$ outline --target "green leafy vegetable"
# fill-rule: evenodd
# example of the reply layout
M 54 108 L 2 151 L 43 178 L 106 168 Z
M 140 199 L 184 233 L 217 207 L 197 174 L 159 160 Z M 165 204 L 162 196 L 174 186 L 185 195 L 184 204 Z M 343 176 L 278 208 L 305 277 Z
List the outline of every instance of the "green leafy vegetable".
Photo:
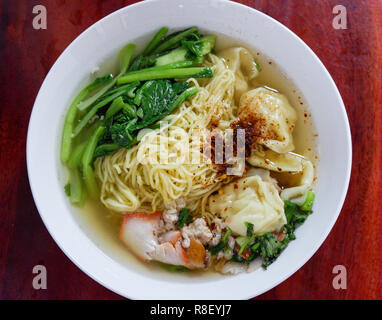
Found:
M 181 44 L 182 43 L 183 47 L 187 48 L 192 54 L 198 57 L 201 57 L 211 52 L 211 51 L 215 44 L 215 39 L 217 38 L 213 35 L 208 35 L 210 36 L 205 36 L 203 37 L 199 40 L 193 40 L 195 41 L 189 40 L 182 40 Z
M 163 27 L 161 28 L 160 28 L 153 38 L 144 50 L 142 54 L 145 55 L 147 55 L 151 53 L 163 39 L 166 35 L 168 33 L 168 29 L 167 27 Z
M 188 36 L 192 34 L 194 34 L 199 30 L 195 27 L 193 27 L 176 34 L 174 34 L 171 36 L 157 47 L 153 52 L 156 53 L 160 53 L 169 49 L 180 43 L 180 42 Z
M 246 262 L 248 261 L 243 258 L 237 255 L 235 255 L 233 256 L 232 257 L 230 261 L 235 262 L 241 263 Z
M 301 208 L 301 210 L 308 212 L 312 211 L 313 204 L 315 199 L 315 195 L 314 193 L 309 191 L 306 196 L 305 202 L 304 202 L 300 208 Z
M 223 249 L 225 248 L 226 244 L 224 242 L 220 242 L 219 244 L 214 247 L 210 248 L 209 251 L 211 255 L 215 255 Z
M 232 230 L 228 228 L 218 245 L 209 249 L 211 255 L 215 255 L 226 247 L 228 242 L 228 237 L 231 235 L 232 231 Z
M 96 114 L 98 110 L 111 102 L 115 99 L 127 92 L 129 92 L 132 88 L 136 88 L 139 84 L 139 83 L 140 82 L 136 81 L 132 83 L 131 84 L 131 85 L 126 87 L 125 89 L 121 91 L 117 91 L 111 95 L 106 97 L 102 99 L 92 107 L 88 113 L 84 116 L 78 124 L 73 131 L 73 137 L 76 137 L 85 127 L 89 122 Z
M 260 253 L 263 260 L 263 262 L 262 267 L 266 268 L 274 261 L 275 261 L 282 251 L 287 246 L 287 242 L 279 242 L 275 236 L 272 233 L 268 232 L 259 238 L 260 248 Z
M 232 230 L 228 228 L 223 237 L 222 238 L 222 242 L 227 243 L 228 237 L 231 235 L 232 231 Z
M 134 99 L 127 103 L 123 102 L 123 98 L 119 97 L 113 101 L 106 114 L 105 118 L 106 132 L 95 153 L 95 157 L 106 155 L 118 149 L 115 146 L 129 148 L 138 142 L 137 139 L 138 130 L 147 127 L 160 120 L 172 112 L 182 103 L 197 92 L 197 87 L 188 88 L 188 82 L 175 82 L 168 80 L 152 80 L 144 83 L 136 92 Z
M 78 111 L 78 106 L 82 100 L 88 96 L 92 92 L 98 89 L 107 82 L 111 81 L 112 77 L 111 75 L 106 75 L 103 77 L 97 78 L 90 84 L 82 90 L 80 91 L 71 104 L 67 113 L 64 125 L 62 140 L 61 149 L 61 161 L 65 163 L 69 160 L 70 155 L 72 148 L 72 142 L 73 138 L 72 134 L 73 132 L 74 124 Z
M 161 66 L 171 64 L 178 62 L 181 62 L 186 60 L 190 60 L 191 57 L 188 56 L 188 50 L 185 48 L 180 47 L 180 48 L 175 49 L 164 55 L 160 56 L 155 59 L 155 66 Z
M 186 224 L 190 223 L 192 219 L 192 218 L 191 214 L 189 210 L 185 208 L 182 208 L 180 212 L 178 220 L 176 224 L 177 226 L 181 228 Z
M 255 240 L 255 237 L 252 233 L 252 236 L 242 236 L 235 239 L 236 241 L 240 246 L 240 248 L 238 254 L 241 255 L 248 246 Z
M 100 125 L 89 139 L 85 148 L 82 158 L 82 165 L 83 177 L 87 190 L 89 194 L 93 199 L 97 199 L 99 192 L 97 183 L 94 174 L 92 166 L 91 168 L 91 163 L 93 159 L 94 152 L 96 148 L 98 141 L 101 137 L 104 132 L 105 128 L 104 126 Z
M 146 82 L 145 86 L 141 88 L 141 92 L 137 93 L 140 98 L 140 105 L 143 111 L 143 115 L 142 122 L 149 123 L 152 118 L 161 114 L 169 109 L 175 98 L 178 93 L 182 92 L 188 88 L 188 83 L 185 82 L 180 84 L 181 85 L 173 84 L 167 80 L 163 80 L 153 81 L 154 80 Z
M 183 266 L 173 265 L 163 263 L 159 263 L 160 266 L 164 269 L 170 272 L 185 272 L 189 271 L 189 269 Z
M 311 212 L 312 204 L 314 200 L 314 196 L 307 194 L 307 199 L 304 204 L 307 203 L 305 207 L 300 207 L 296 204 L 289 201 L 284 201 L 285 205 L 284 209 L 287 221 L 287 224 L 283 226 L 281 233 L 277 236 L 269 232 L 257 236 L 253 234 L 253 226 L 250 222 L 245 222 L 247 229 L 247 236 L 241 236 L 236 238 L 235 240 L 240 246 L 239 252 L 233 256 L 232 261 L 239 262 L 250 262 L 258 256 L 260 255 L 263 261 L 262 266 L 266 269 L 271 263 L 275 261 L 284 249 L 288 246 L 289 242 L 296 239 L 294 232 L 297 227 L 303 223 Z M 246 259 L 241 256 L 246 248 L 250 249 L 252 253 Z
M 284 205 L 285 209 L 284 210 L 287 222 L 288 223 L 290 223 L 291 219 L 293 218 L 294 214 L 298 207 L 297 204 L 291 202 L 287 200 L 284 201 Z
M 98 100 L 100 98 L 109 90 L 114 86 L 118 78 L 125 73 L 129 65 L 135 46 L 134 44 L 129 44 L 120 50 L 119 54 L 120 72 L 118 76 L 112 80 L 107 78 L 102 81 L 109 81 L 109 84 L 88 99 L 78 104 L 78 109 L 82 111 L 85 110 Z M 101 80 L 99 80 L 100 84 L 102 84 Z
M 120 145 L 112 143 L 106 143 L 98 146 L 97 147 L 95 150 L 94 155 L 94 159 L 112 154 L 113 153 L 119 149 L 120 149 Z
M 138 142 L 139 129 L 158 129 L 158 122 L 173 112 L 185 101 L 198 92 L 198 87 L 189 87 L 188 82 L 174 80 L 192 77 L 199 78 L 213 77 L 213 70 L 208 67 L 198 67 L 204 60 L 204 56 L 213 50 L 215 39 L 214 35 L 201 36 L 195 27 L 173 33 L 167 36 L 168 28 L 162 27 L 154 36 L 143 52 L 134 57 L 135 44 L 128 44 L 120 50 L 118 57 L 120 71 L 116 76 L 110 74 L 97 78 L 77 95 L 70 106 L 65 119 L 61 150 L 61 160 L 69 167 L 69 182 L 65 189 L 73 203 L 82 204 L 86 194 L 94 198 L 98 198 L 98 187 L 93 168 L 94 159 L 111 154 L 121 148 L 130 148 Z
M 247 231 L 246 233 L 248 237 L 251 237 L 253 234 L 254 225 L 253 224 L 249 222 L 245 222 L 246 228 L 247 226 Z
M 137 118 L 131 119 L 124 113 L 121 113 L 114 117 L 113 116 L 113 120 L 112 124 L 108 126 L 108 132 L 113 142 L 121 147 L 129 148 L 136 143 L 135 141 L 132 128 L 137 121 Z
M 198 62 L 197 59 L 193 59 L 195 60 L 187 60 L 177 61 L 166 64 L 157 65 L 152 67 L 141 70 L 139 71 L 150 71 L 161 70 L 170 69 L 185 68 L 197 65 Z
M 203 56 L 202 52 L 202 48 L 203 42 L 199 40 L 195 41 L 184 40 L 180 43 L 186 48 L 196 56 L 200 57 Z
M 134 130 L 142 129 L 142 128 L 150 126 L 151 124 L 156 122 L 162 119 L 166 116 L 170 114 L 186 100 L 194 95 L 198 92 L 198 88 L 197 87 L 193 87 L 184 91 L 176 97 L 176 99 L 172 102 L 167 111 L 163 112 L 163 113 L 153 117 L 147 121 L 143 121 L 134 126 Z
M 260 242 L 256 242 L 255 244 L 251 246 L 251 251 L 256 252 L 258 251 L 256 250 L 258 250 L 260 246 Z
M 132 56 L 136 46 L 135 44 L 127 44 L 126 46 L 121 49 L 119 53 L 120 72 L 119 76 L 120 75 L 124 74 L 127 70 L 129 66 L 131 59 Z
M 69 197 L 71 192 L 70 191 L 70 183 L 67 183 L 64 188 L 65 192 L 65 194 Z
M 86 142 L 82 142 L 82 143 L 77 145 L 74 149 L 67 163 L 68 167 L 72 169 L 78 168 L 80 166 L 82 158 L 82 156 L 86 146 Z
M 130 72 L 126 73 L 125 75 L 120 77 L 117 81 L 118 84 L 123 84 L 136 81 L 143 81 L 159 79 L 183 79 L 192 77 L 195 78 L 211 78 L 213 75 L 213 70 L 209 67 L 192 67 L 188 68 L 182 68 L 149 70 L 143 69 L 138 71 Z
M 261 72 L 262 70 L 261 66 L 260 65 L 256 59 L 254 59 L 255 66 L 258 72 Z
M 73 204 L 82 205 L 85 197 L 83 184 L 80 171 L 78 168 L 77 168 L 70 170 L 70 179 L 69 177 L 70 185 L 70 193 L 69 198 L 70 200 Z
M 289 201 L 284 201 L 285 207 L 285 212 L 287 220 L 287 226 L 289 226 L 289 228 L 294 230 L 298 225 L 300 225 L 305 222 L 306 219 L 310 213 L 311 212 L 304 211 L 296 204 Z
M 136 114 L 136 110 L 135 106 L 127 104 L 124 102 L 122 97 L 118 97 L 118 98 L 114 100 L 107 111 L 105 115 L 106 120 L 110 118 L 120 111 L 124 110 L 126 115 L 130 118 L 133 118 Z

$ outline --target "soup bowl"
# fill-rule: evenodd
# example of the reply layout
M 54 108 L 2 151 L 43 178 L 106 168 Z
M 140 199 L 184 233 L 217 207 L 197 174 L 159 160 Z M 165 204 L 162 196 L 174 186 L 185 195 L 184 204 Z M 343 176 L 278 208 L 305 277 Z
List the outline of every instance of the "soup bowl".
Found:
M 39 213 L 49 232 L 63 252 L 84 272 L 102 285 L 123 296 L 136 299 L 245 299 L 254 297 L 272 288 L 289 277 L 306 263 L 321 245 L 334 225 L 343 204 L 349 183 L 351 164 L 351 137 L 347 116 L 341 97 L 335 84 L 327 70 L 310 48 L 300 39 L 280 23 L 260 12 L 240 4 L 222 0 L 153 0 L 142 2 L 120 9 L 92 25 L 71 43 L 56 61 L 46 77 L 37 96 L 30 119 L 27 143 L 27 161 L 30 184 Z M 88 82 L 90 74 L 95 67 L 107 65 L 114 59 L 119 49 L 128 42 L 137 42 L 139 51 L 160 26 L 168 26 L 172 31 L 197 25 L 201 30 L 226 36 L 253 47 L 276 63 L 280 69 L 302 93 L 311 113 L 314 126 L 318 134 L 317 147 L 320 162 L 317 183 L 315 190 L 316 198 L 314 212 L 296 232 L 297 240 L 292 242 L 275 262 L 265 270 L 260 268 L 253 272 L 233 276 L 193 273 L 170 274 L 141 264 L 131 258 L 121 258 L 123 248 L 112 249 L 105 243 L 114 241 L 101 236 L 103 225 L 91 226 L 81 217 L 81 213 L 70 204 L 64 192 L 65 176 L 59 154 L 63 122 L 67 108 L 78 89 Z

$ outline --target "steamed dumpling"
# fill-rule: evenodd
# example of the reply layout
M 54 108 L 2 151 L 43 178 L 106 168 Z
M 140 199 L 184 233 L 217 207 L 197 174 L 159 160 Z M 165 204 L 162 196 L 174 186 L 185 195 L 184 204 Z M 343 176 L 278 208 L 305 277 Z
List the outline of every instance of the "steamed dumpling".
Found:
M 303 160 L 303 169 L 299 183 L 297 186 L 284 189 L 280 195 L 283 200 L 288 200 L 295 203 L 299 205 L 303 204 L 306 198 L 307 193 L 311 190 L 314 178 L 314 171 L 313 164 L 307 160 Z
M 255 78 L 259 73 L 256 66 L 256 63 L 253 56 L 247 49 L 240 47 L 236 47 L 223 50 L 219 55 L 224 58 L 229 69 L 235 73 L 235 98 L 238 102 L 242 94 L 248 91 L 248 82 Z
M 269 171 L 258 169 L 254 169 L 259 171 L 253 171 L 253 175 L 239 179 L 226 185 L 222 190 L 224 192 L 209 197 L 209 208 L 211 213 L 223 217 L 225 222 L 232 231 L 240 235 L 246 235 L 246 227 L 245 222 L 251 222 L 254 226 L 254 232 L 259 233 L 279 231 L 286 222 L 284 211 L 284 204 L 279 195 L 277 185 L 269 175 Z
M 255 167 L 258 167 L 278 172 L 301 172 L 303 169 L 303 163 L 304 157 L 295 153 L 291 152 L 279 154 L 270 149 L 265 150 L 261 150 L 261 148 L 256 149 L 252 151 L 250 157 L 247 159 L 248 163 Z
M 238 116 L 242 120 L 247 120 L 253 123 L 260 136 L 257 141 L 261 144 L 278 153 L 286 153 L 294 150 L 294 147 L 292 134 L 297 118 L 296 112 L 284 95 L 272 91 L 263 87 L 249 91 L 241 96 Z

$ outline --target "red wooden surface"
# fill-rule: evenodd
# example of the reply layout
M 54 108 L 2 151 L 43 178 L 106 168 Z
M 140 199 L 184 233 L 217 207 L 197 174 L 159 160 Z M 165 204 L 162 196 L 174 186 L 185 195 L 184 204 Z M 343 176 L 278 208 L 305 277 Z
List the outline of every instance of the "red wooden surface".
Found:
M 319 56 L 335 80 L 343 97 L 350 119 L 353 141 L 353 171 L 348 195 L 340 217 L 326 241 L 310 261 L 290 278 L 272 290 L 262 295 L 260 299 L 382 299 L 382 106 L 382 0 L 244 0 L 239 2 L 249 5 L 279 20 L 303 39 Z M 75 266 L 59 249 L 46 230 L 35 207 L 28 183 L 25 154 L 27 127 L 34 100 L 45 76 L 56 59 L 72 40 L 93 23 L 110 13 L 135 1 L 110 0 L 106 1 L 84 0 L 1 0 L 0 5 L 0 240 L 0 299 L 116 299 L 120 298 L 91 279 Z M 34 290 L 32 286 L 32 267 L 38 264 L 46 265 L 48 272 L 48 290 Z M 32 25 L 32 7 L 38 4 L 46 6 L 48 13 L 48 30 L 33 30 Z M 336 30 L 332 28 L 332 8 L 340 3 L 348 9 L 348 30 Z M 335 290 L 332 286 L 332 270 L 335 265 L 344 265 L 347 269 L 348 282 L 346 290 Z

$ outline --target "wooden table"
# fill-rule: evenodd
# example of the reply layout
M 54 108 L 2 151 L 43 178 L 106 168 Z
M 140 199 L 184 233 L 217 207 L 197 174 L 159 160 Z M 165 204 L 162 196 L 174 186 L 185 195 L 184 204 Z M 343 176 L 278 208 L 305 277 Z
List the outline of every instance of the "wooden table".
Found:
M 353 140 L 353 171 L 348 195 L 340 217 L 329 236 L 317 253 L 296 273 L 277 287 L 262 295 L 259 299 L 382 299 L 382 80 L 382 0 L 376 0 L 248 0 L 239 1 L 272 16 L 288 27 L 304 40 L 322 60 L 335 80 L 343 97 L 350 121 Z M 2 0 L 0 6 L 0 214 L 0 299 L 118 299 L 122 298 L 92 280 L 73 264 L 59 249 L 43 225 L 33 201 L 27 175 L 25 149 L 28 123 L 34 100 L 45 76 L 54 62 L 71 41 L 89 26 L 106 15 L 135 1 L 109 0 L 27 0 Z M 32 267 L 40 263 L 48 268 L 48 290 L 34 290 L 32 286 Z M 33 8 L 37 4 L 45 5 L 48 13 L 48 30 L 36 30 L 32 28 Z M 348 30 L 336 30 L 332 27 L 333 7 L 340 3 L 347 8 L 348 20 Z M 335 264 L 347 267 L 347 290 L 335 290 L 332 285 L 333 276 L 332 271 Z

